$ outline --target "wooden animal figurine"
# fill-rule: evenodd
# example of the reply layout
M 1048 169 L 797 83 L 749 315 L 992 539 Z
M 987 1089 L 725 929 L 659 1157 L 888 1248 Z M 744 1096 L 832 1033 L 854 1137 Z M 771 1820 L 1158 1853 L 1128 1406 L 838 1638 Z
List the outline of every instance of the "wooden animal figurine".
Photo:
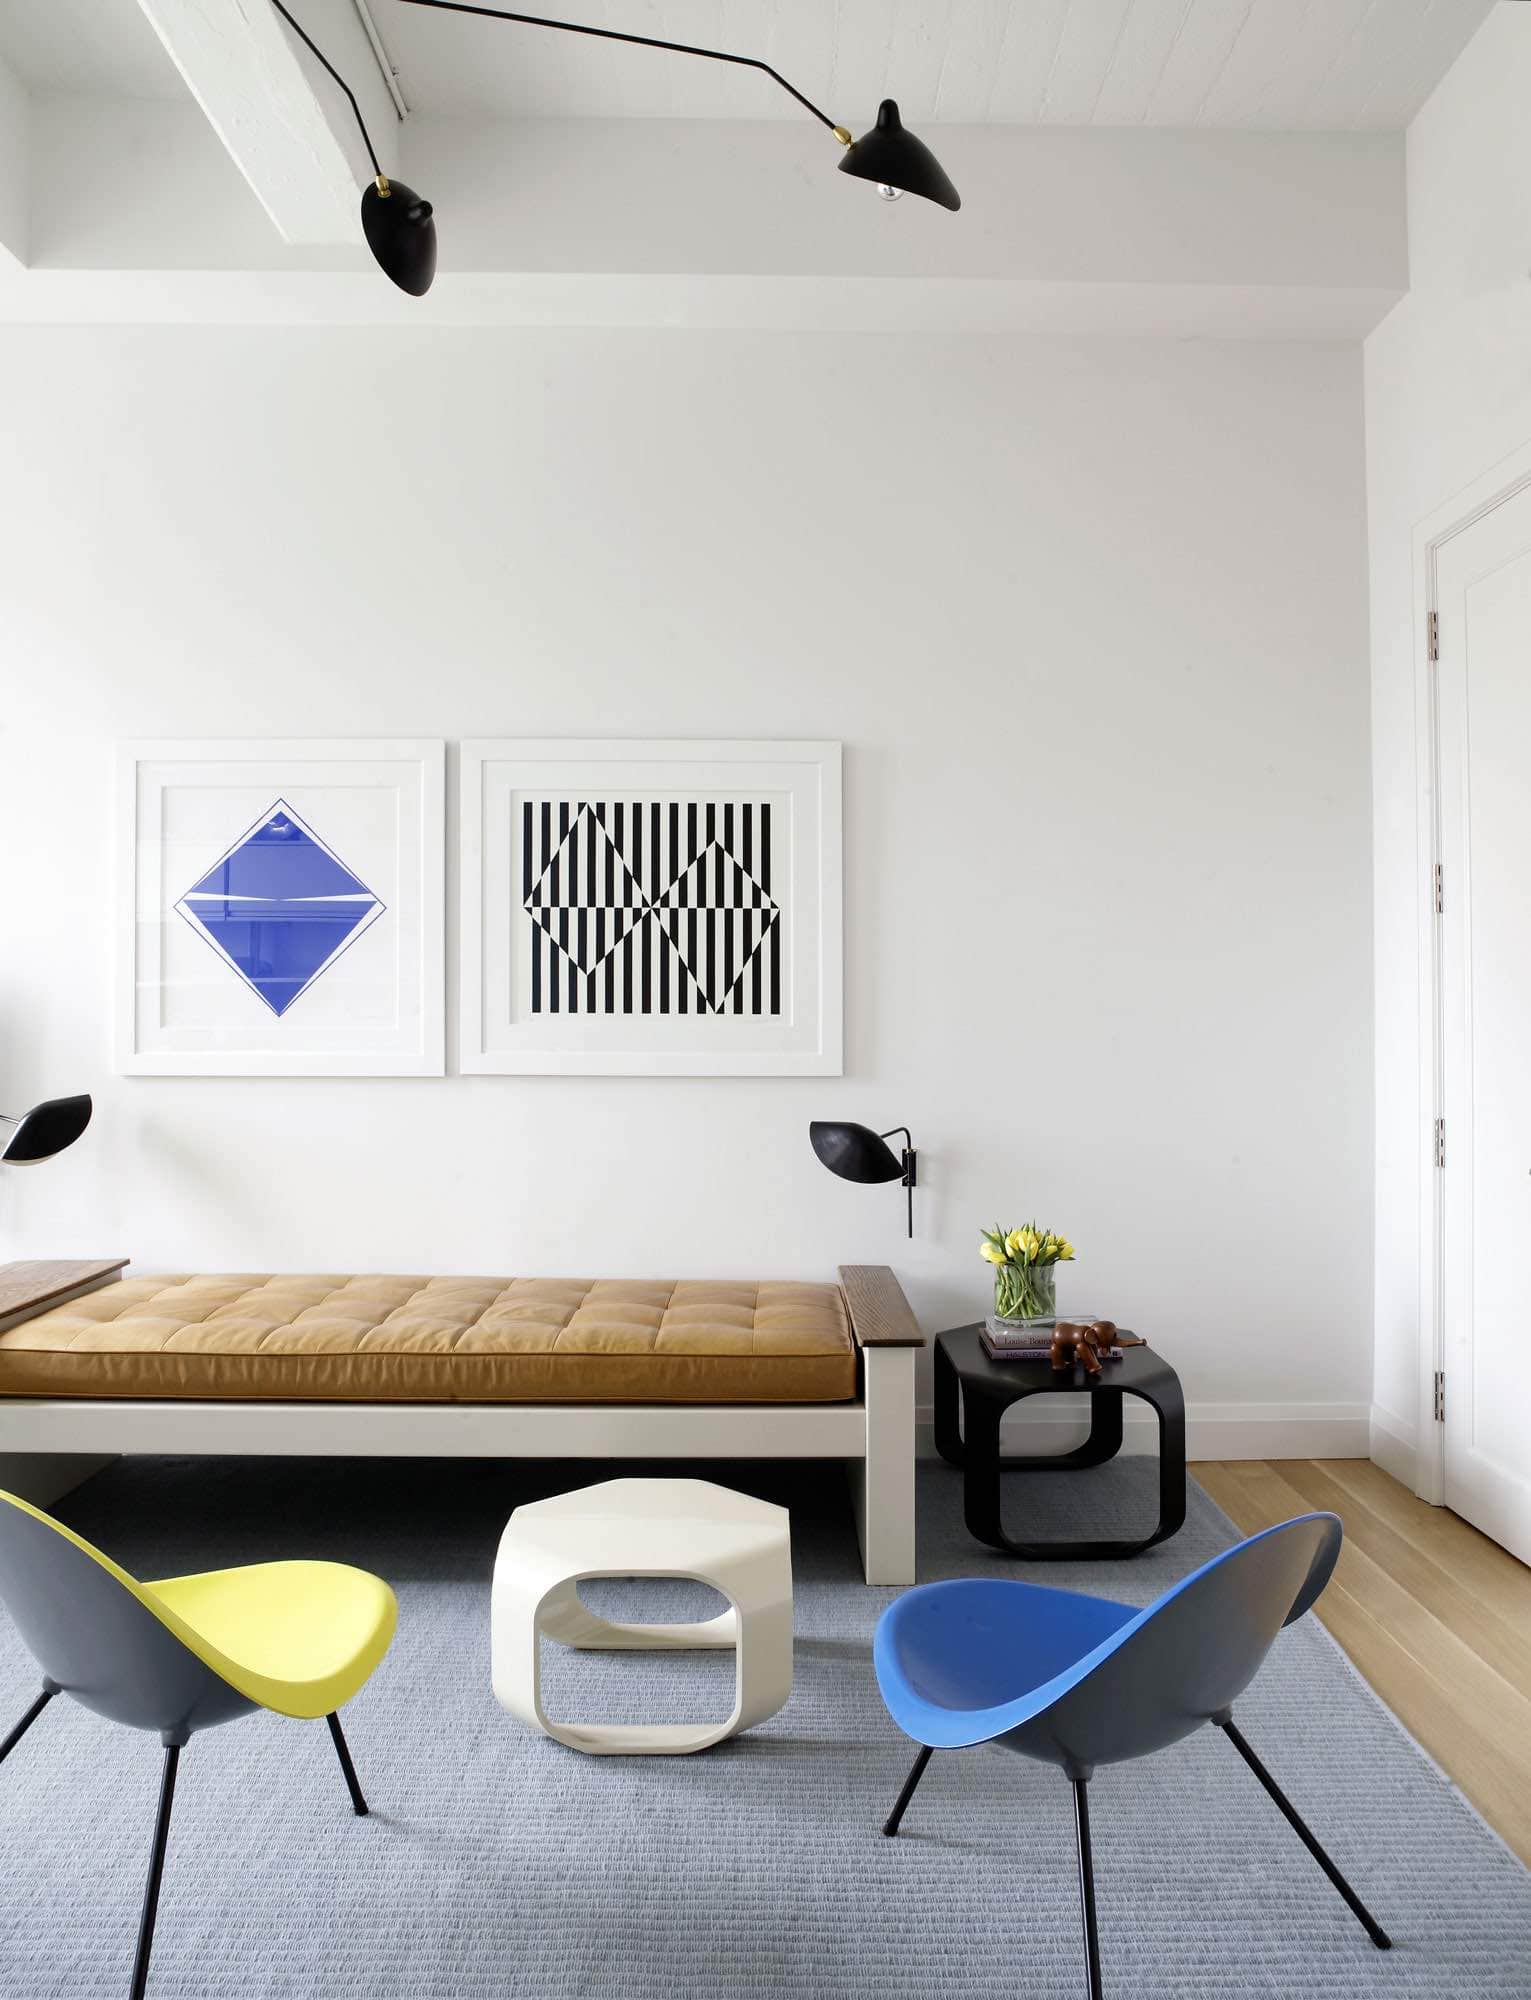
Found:
M 1050 1359 L 1052 1368 L 1059 1372 L 1071 1369 L 1076 1359 L 1082 1364 L 1087 1375 L 1098 1376 L 1102 1373 L 1101 1353 L 1114 1345 L 1117 1331 L 1115 1324 L 1105 1319 L 1090 1322 L 1060 1321 L 1055 1325 L 1051 1346 Z

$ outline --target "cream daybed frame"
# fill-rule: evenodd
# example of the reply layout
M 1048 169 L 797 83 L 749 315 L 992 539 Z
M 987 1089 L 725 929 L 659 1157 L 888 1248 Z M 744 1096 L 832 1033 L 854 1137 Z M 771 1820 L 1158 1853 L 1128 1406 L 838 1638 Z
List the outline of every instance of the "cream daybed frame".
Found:
M 0 1484 L 45 1504 L 118 1455 L 556 1458 L 594 1459 L 840 1459 L 847 1462 L 866 1582 L 897 1586 L 915 1581 L 915 1357 L 925 1340 L 896 1278 L 886 1266 L 844 1266 L 837 1273 L 857 1351 L 857 1394 L 847 1401 L 787 1403 L 505 1403 L 282 1401 L 0 1396 Z M 124 1266 L 119 1262 L 90 1266 L 11 1266 L 10 1271 L 89 1273 L 38 1300 L 7 1312 L 7 1288 L 0 1282 L 0 1331 L 116 1280 Z

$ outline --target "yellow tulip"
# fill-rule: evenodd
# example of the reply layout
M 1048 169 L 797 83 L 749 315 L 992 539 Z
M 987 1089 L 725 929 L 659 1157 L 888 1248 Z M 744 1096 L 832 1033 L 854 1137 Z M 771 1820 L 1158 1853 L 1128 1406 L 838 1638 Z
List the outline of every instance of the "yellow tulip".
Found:
M 981 1257 L 992 1265 L 1001 1265 L 1006 1261 L 1005 1252 L 994 1244 L 986 1240 L 982 1243 L 980 1251 Z
M 1060 1239 L 1059 1243 L 1058 1254 L 1060 1261 L 1069 1261 L 1074 1259 L 1076 1254 L 1073 1246 L 1065 1239 Z
M 1005 1248 L 1012 1255 L 1018 1253 L 1022 1247 L 1023 1232 L 1019 1230 L 1012 1230 L 1005 1240 Z

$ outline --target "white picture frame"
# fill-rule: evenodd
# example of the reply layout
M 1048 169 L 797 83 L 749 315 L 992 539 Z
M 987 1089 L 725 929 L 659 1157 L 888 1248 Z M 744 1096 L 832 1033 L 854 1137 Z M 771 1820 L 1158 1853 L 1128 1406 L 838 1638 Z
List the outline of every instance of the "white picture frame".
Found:
M 843 1071 L 841 745 L 830 741 L 492 739 L 464 742 L 460 754 L 459 1068 L 466 1074 L 623 1075 L 839 1075 Z
M 116 1054 L 119 1073 L 146 1076 L 439 1076 L 445 1074 L 444 911 L 445 745 L 438 739 L 138 741 L 119 745 Z

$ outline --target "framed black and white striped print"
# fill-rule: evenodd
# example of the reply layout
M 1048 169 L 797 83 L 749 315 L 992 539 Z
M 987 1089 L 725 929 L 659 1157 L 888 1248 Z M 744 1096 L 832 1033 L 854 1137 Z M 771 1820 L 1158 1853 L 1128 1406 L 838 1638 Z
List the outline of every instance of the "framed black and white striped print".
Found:
M 529 923 L 530 1009 L 533 1014 L 646 1015 L 781 1015 L 781 910 L 772 895 L 772 802 L 670 799 L 565 799 L 522 800 L 522 904 Z
M 840 1066 L 840 758 L 837 744 L 510 743 L 463 746 L 462 1067 L 483 1072 L 838 1074 Z

